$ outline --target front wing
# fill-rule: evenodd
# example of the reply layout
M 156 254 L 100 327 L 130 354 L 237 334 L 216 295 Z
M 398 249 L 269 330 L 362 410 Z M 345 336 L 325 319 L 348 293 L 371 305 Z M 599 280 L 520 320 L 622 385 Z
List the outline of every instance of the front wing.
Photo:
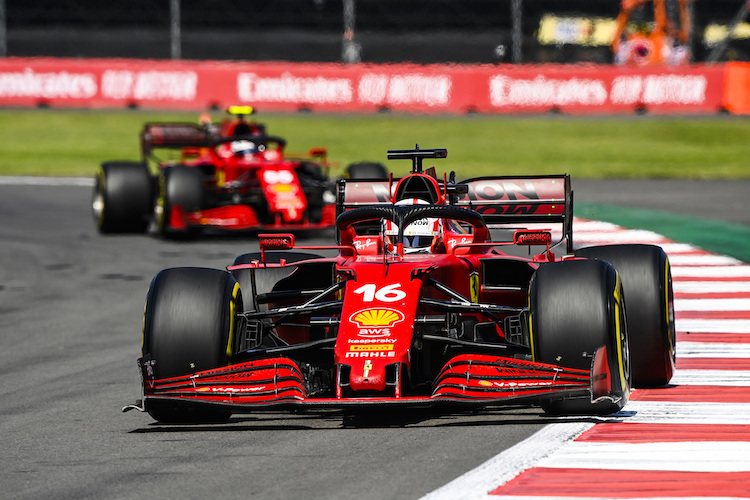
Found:
M 614 387 L 606 362 L 606 348 L 601 348 L 595 354 L 590 371 L 563 367 L 510 358 L 485 355 L 459 355 L 446 364 L 435 381 L 431 394 L 422 396 L 338 398 L 309 396 L 301 368 L 290 358 L 276 357 L 252 361 L 169 379 L 154 379 L 148 358 L 138 359 L 143 378 L 144 398 L 139 404 L 127 406 L 122 410 L 136 409 L 147 412 L 151 404 L 173 403 L 177 405 L 214 406 L 225 408 L 235 413 L 248 413 L 261 408 L 291 409 L 296 408 L 348 408 L 366 406 L 403 406 L 420 407 L 444 405 L 465 407 L 515 405 L 533 405 L 549 399 L 588 398 L 593 402 L 607 400 L 621 407 L 628 399 Z

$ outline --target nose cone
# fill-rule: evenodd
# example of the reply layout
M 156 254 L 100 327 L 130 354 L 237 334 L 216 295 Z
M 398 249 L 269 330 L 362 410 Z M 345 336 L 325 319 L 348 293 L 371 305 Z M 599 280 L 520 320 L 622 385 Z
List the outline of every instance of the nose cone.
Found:
M 386 376 L 385 365 L 382 361 L 378 363 L 366 358 L 351 364 L 350 381 L 350 388 L 355 391 L 374 391 L 381 392 L 386 389 Z

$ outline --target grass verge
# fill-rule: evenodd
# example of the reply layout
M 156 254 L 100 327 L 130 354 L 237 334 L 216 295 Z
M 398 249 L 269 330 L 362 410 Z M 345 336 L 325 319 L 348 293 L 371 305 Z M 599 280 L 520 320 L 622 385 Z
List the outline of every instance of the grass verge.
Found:
M 486 175 L 531 175 L 567 173 L 576 178 L 750 178 L 750 170 L 747 166 L 747 139 L 750 135 L 750 119 L 732 116 L 681 117 L 633 116 L 602 117 L 478 115 L 446 116 L 381 114 L 365 115 L 293 114 L 260 114 L 256 119 L 267 124 L 269 133 L 287 138 L 289 151 L 302 152 L 312 147 L 323 146 L 328 149 L 330 160 L 344 166 L 352 162 L 366 160 L 386 162 L 386 150 L 411 148 L 418 144 L 423 148 L 448 148 L 448 159 L 436 161 L 439 170 L 456 170 L 458 179 Z M 198 113 L 121 110 L 4 109 L 0 111 L 0 175 L 90 176 L 100 162 L 107 160 L 136 160 L 140 157 L 139 132 L 146 121 L 197 121 Z M 408 162 L 388 162 L 389 169 L 399 176 L 408 170 Z M 222 114 L 215 111 L 214 120 L 220 119 Z
M 574 209 L 576 217 L 606 221 L 626 228 L 643 229 L 655 232 L 675 241 L 691 244 L 708 251 L 731 256 L 750 264 L 750 227 L 733 224 L 725 222 L 682 215 L 667 212 L 600 204 L 576 204 Z

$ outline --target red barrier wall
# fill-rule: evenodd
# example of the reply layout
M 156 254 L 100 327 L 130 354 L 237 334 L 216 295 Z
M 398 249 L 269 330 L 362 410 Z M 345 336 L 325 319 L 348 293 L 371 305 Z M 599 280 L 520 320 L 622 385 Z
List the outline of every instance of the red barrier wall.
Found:
M 726 73 L 726 85 L 725 89 L 726 101 L 726 107 L 730 112 L 738 114 L 750 114 L 750 63 L 728 63 Z
M 560 111 L 566 113 L 630 113 L 638 109 L 656 113 L 714 113 L 726 107 L 727 65 L 697 65 L 686 67 L 632 68 L 598 65 L 546 65 L 542 66 L 486 65 L 358 65 L 264 62 L 175 61 L 101 59 L 7 58 L 0 60 L 0 106 L 35 106 L 109 108 L 132 106 L 150 108 L 198 110 L 235 104 L 251 104 L 265 111 L 292 111 L 306 108 L 317 111 L 340 112 L 372 112 L 385 108 L 395 111 L 465 113 L 471 111 L 488 113 Z M 733 89 L 743 88 L 736 78 L 749 78 L 743 73 L 731 80 Z M 736 108 L 748 112 L 747 106 Z

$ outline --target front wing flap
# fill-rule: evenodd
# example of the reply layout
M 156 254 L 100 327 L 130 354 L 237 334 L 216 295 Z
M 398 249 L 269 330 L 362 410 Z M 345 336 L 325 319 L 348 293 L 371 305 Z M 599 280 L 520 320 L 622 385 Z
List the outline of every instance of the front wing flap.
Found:
M 252 361 L 168 379 L 155 379 L 149 358 L 139 359 L 143 379 L 144 397 L 142 410 L 148 410 L 150 401 L 180 401 L 187 404 L 223 406 L 237 413 L 249 413 L 256 409 L 269 407 L 298 408 L 343 408 L 369 405 L 382 406 L 411 406 L 418 407 L 443 405 L 471 407 L 538 404 L 546 399 L 589 398 L 592 403 L 604 399 L 623 406 L 626 401 L 614 385 L 605 363 L 595 361 L 607 355 L 601 348 L 595 355 L 591 370 L 574 369 L 518 359 L 486 355 L 458 355 L 445 365 L 435 381 L 430 395 L 398 397 L 309 397 L 304 375 L 297 363 L 288 357 L 277 357 Z

